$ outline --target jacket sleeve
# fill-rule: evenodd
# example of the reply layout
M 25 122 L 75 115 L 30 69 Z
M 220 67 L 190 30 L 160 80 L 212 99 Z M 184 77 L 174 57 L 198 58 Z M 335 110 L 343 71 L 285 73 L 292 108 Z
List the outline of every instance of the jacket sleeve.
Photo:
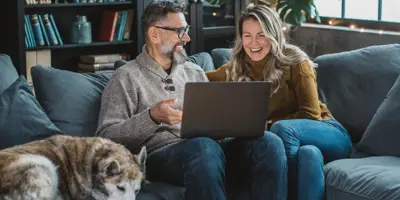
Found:
M 107 138 L 125 145 L 133 145 L 137 146 L 150 135 L 154 133 L 161 125 L 155 123 L 150 117 L 150 107 L 139 112 L 138 111 L 138 92 L 128 73 L 126 72 L 116 71 L 109 83 L 103 92 L 101 100 L 101 106 L 99 116 L 98 127 L 96 135 Z
M 298 110 L 294 113 L 290 114 L 286 119 L 300 119 L 298 118 L 306 119 L 310 119 L 321 120 L 321 111 L 320 107 L 318 94 L 316 80 L 316 74 L 315 70 L 308 61 L 305 61 L 292 69 L 293 83 L 294 88 L 298 106 Z
M 228 68 L 226 64 L 215 70 L 206 72 L 206 76 L 208 77 L 209 81 L 227 81 L 227 72 Z

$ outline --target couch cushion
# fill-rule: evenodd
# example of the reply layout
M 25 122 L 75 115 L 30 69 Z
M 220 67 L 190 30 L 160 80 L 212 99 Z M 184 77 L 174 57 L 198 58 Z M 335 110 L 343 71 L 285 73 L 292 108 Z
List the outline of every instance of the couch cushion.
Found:
M 217 48 L 212 50 L 211 51 L 211 56 L 213 60 L 215 68 L 216 69 L 217 69 L 222 66 L 222 65 L 227 63 L 231 58 L 232 49 L 228 48 Z
M 201 52 L 188 57 L 187 60 L 200 66 L 205 72 L 210 71 L 215 69 L 212 58 L 207 52 Z
M 327 164 L 324 168 L 327 200 L 370 200 L 374 199 L 385 200 L 391 200 L 400 199 L 400 158 L 385 156 L 379 157 L 372 157 L 356 159 L 349 159 L 337 160 Z
M 361 49 L 346 52 L 324 55 L 318 57 L 314 60 L 319 65 L 317 69 L 319 93 L 322 101 L 325 102 L 335 118 L 343 124 L 350 134 L 353 141 L 358 142 L 361 138 L 368 125 L 377 109 L 385 97 L 400 73 L 400 44 L 393 44 L 391 45 L 385 45 L 373 46 Z
M 400 147 L 399 149 L 400 134 L 400 76 L 399 76 L 383 102 L 378 109 L 371 121 L 366 131 L 361 140 L 357 145 L 357 149 L 373 155 L 400 156 Z
M 33 95 L 31 90 L 26 81 L 25 77 L 20 76 L 15 82 L 0 95 L 0 149 L 2 149 L 40 139 L 46 138 L 56 134 L 62 134 L 60 130 L 52 123 Z
M 101 73 L 88 73 L 82 74 L 48 67 L 34 66 L 31 71 L 35 93 L 39 102 L 55 125 L 68 135 L 77 136 L 93 136 L 96 130 L 98 121 L 98 116 L 100 109 L 101 95 L 103 90 L 112 74 L 112 71 L 108 71 Z
M 9 87 L 18 79 L 18 75 L 16 70 L 12 63 L 12 62 L 9 56 L 4 54 L 0 54 L 0 94 L 2 93 Z

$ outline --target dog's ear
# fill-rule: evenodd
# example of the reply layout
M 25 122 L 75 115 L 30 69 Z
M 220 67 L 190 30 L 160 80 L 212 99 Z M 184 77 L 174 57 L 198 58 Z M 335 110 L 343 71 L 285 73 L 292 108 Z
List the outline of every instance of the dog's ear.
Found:
M 142 173 L 145 173 L 145 168 L 147 157 L 147 151 L 145 146 L 144 145 L 141 149 L 140 153 L 137 156 L 138 162 L 139 162 Z
M 103 172 L 105 172 L 108 177 L 110 176 L 114 176 L 120 174 L 121 172 L 121 168 L 119 162 L 116 160 L 112 160 L 112 161 L 106 164 L 104 168 Z

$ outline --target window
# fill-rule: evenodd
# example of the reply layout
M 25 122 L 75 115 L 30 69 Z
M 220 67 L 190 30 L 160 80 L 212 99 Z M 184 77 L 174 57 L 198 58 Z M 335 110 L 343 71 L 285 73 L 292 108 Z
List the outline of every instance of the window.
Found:
M 342 18 L 362 20 L 383 21 L 397 22 L 400 23 L 400 14 L 397 13 L 400 7 L 400 0 L 314 0 L 316 6 L 320 16 L 323 17 L 327 17 Z
M 368 20 L 378 20 L 378 7 L 379 3 L 378 0 L 345 0 L 345 13 L 344 17 L 347 18 L 357 19 Z
M 400 14 L 398 14 L 398 11 L 400 7 L 400 0 L 382 0 L 382 15 L 381 20 L 384 21 L 400 22 Z
M 342 0 L 316 0 L 314 1 L 320 16 L 335 17 L 340 18 L 341 16 Z

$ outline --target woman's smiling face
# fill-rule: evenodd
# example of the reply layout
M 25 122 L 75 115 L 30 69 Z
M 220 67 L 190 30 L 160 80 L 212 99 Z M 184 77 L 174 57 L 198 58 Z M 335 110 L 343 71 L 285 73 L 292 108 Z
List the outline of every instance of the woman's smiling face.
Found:
M 248 56 L 254 61 L 259 61 L 263 59 L 269 53 L 271 48 L 271 44 L 269 40 L 265 35 L 262 29 L 261 25 L 257 20 L 253 19 L 248 19 L 243 22 L 242 27 L 242 39 L 243 47 Z

